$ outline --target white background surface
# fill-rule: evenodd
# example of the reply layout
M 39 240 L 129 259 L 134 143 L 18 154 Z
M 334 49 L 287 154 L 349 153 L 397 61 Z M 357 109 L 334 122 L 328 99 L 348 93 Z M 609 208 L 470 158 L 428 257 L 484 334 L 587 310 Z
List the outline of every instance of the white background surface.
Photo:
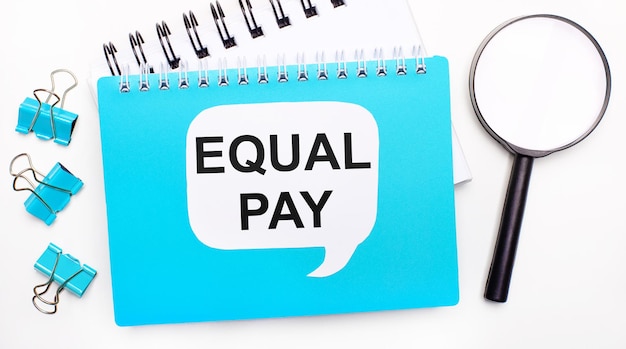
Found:
M 446 56 L 450 63 L 453 120 L 473 174 L 473 181 L 456 187 L 460 301 L 456 307 L 317 317 L 119 328 L 114 324 L 110 282 L 97 111 L 85 82 L 92 57 L 101 54 L 101 46 L 114 33 L 135 29 L 135 23 L 151 24 L 167 13 L 179 14 L 190 9 L 206 9 L 208 3 L 197 1 L 58 1 L 6 2 L 0 12 L 2 82 L 0 86 L 0 166 L 7 169 L 0 172 L 0 348 L 208 348 L 313 348 L 336 347 L 398 348 L 533 348 L 626 348 L 626 254 L 622 252 L 626 243 L 625 202 L 623 151 L 626 147 L 625 96 L 626 66 L 626 11 L 618 0 L 577 1 L 553 0 L 502 1 L 488 0 L 461 1 L 457 0 L 409 1 L 429 53 Z M 512 159 L 510 155 L 484 132 L 473 114 L 467 91 L 469 66 L 477 45 L 492 28 L 511 17 L 534 13 L 552 13 L 570 18 L 588 29 L 602 45 L 612 69 L 613 95 L 606 116 L 594 133 L 574 148 L 536 160 L 534 168 L 509 300 L 505 305 L 487 302 L 482 297 Z M 25 151 L 31 153 L 36 167 L 45 172 L 58 160 L 86 182 L 79 200 L 71 203 L 73 220 L 62 216 L 51 228 L 27 217 L 22 204 L 25 194 L 12 192 L 8 165 L 13 156 Z M 81 115 L 69 149 L 17 134 L 14 130 L 19 103 L 35 88 L 49 86 L 48 72 L 60 67 L 70 68 L 82 79 L 78 88 L 69 94 L 67 104 Z M 100 271 L 97 277 L 82 300 L 64 291 L 58 315 L 41 315 L 31 304 L 32 287 L 43 278 L 31 266 L 50 240 Z M 145 287 L 145 293 L 167 282 L 167 274 Z M 210 290 L 198 290 L 198 297 L 210 296 Z

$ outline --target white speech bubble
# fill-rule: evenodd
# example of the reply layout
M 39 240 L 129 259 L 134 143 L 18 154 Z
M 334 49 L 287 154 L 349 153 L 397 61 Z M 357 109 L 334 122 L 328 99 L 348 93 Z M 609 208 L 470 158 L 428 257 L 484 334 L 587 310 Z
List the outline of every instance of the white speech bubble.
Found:
M 324 262 L 307 276 L 324 278 L 343 269 L 354 253 L 358 245 L 368 237 L 376 221 L 378 186 L 378 156 L 379 146 L 378 127 L 372 114 L 361 106 L 340 102 L 291 102 L 216 106 L 203 111 L 195 117 L 188 129 L 186 151 L 188 217 L 193 232 L 202 243 L 215 249 L 231 250 L 324 247 L 326 252 Z M 231 153 L 237 159 L 231 160 Z

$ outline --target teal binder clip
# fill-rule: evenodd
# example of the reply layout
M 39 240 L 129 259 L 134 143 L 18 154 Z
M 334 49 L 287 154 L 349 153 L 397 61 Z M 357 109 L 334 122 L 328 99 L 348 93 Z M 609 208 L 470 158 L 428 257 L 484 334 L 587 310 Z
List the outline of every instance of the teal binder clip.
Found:
M 81 265 L 78 259 L 69 254 L 63 254 L 61 248 L 50 242 L 47 248 L 39 258 L 34 265 L 35 269 L 42 273 L 48 277 L 48 281 L 42 284 L 36 285 L 33 290 L 34 294 L 32 301 L 34 306 L 41 312 L 47 314 L 52 314 L 56 313 L 60 294 L 66 288 L 79 297 L 83 295 L 98 271 L 85 264 Z M 50 290 L 50 285 L 55 282 L 59 284 L 52 300 L 44 299 L 43 295 Z M 37 304 L 40 302 L 46 305 Z
M 66 146 L 70 143 L 73 130 L 75 126 L 78 115 L 67 110 L 63 109 L 66 95 L 70 90 L 77 86 L 77 80 L 73 73 L 64 69 L 53 70 L 50 76 L 52 84 L 51 90 L 45 89 L 36 89 L 33 92 L 35 98 L 27 97 L 21 104 L 18 113 L 18 122 L 16 127 L 16 131 L 24 134 L 34 132 L 38 138 L 46 140 L 53 139 L 55 143 L 61 144 Z M 64 91 L 61 97 L 55 93 L 55 74 L 59 73 L 68 73 L 73 80 L 73 84 Z M 43 102 L 38 95 L 43 93 L 47 94 L 47 98 Z
M 59 163 L 55 164 L 50 172 L 45 176 L 34 168 L 30 157 L 27 153 L 22 153 L 13 158 L 10 165 L 10 174 L 14 176 L 13 187 L 14 191 L 22 191 L 26 190 L 32 192 L 24 203 L 26 210 L 49 225 L 56 219 L 57 213 L 67 206 L 70 200 L 71 196 L 75 195 L 83 186 L 83 182 L 67 170 L 64 166 Z M 15 171 L 13 167 L 16 161 L 21 157 L 25 157 L 28 162 L 28 166 L 19 171 Z M 18 181 L 21 179 L 26 182 L 27 186 L 18 187 Z M 29 171 L 38 185 L 25 176 Z M 37 176 L 44 177 L 41 181 Z

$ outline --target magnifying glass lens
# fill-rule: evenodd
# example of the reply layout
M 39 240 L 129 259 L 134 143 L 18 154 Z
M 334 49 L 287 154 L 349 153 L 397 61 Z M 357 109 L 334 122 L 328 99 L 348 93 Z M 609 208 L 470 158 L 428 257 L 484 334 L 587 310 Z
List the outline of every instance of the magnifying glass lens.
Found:
M 567 22 L 544 17 L 536 17 L 518 21 L 503 28 L 489 40 L 476 63 L 474 77 L 474 89 L 476 102 L 484 121 L 499 138 L 519 148 L 547 152 L 557 150 L 576 141 L 594 127 L 604 103 L 607 81 L 603 59 L 595 45 L 581 30 Z

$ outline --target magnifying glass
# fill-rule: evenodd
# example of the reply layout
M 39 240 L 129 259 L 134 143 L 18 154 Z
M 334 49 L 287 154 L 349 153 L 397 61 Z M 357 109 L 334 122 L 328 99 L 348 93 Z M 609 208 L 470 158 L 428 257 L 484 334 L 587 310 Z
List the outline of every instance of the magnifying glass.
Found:
M 510 177 L 498 234 L 485 292 L 485 298 L 498 302 L 506 302 L 521 228 L 524 210 L 534 159 L 571 147 L 584 139 L 595 129 L 607 109 L 611 87 L 611 78 L 607 59 L 599 44 L 590 33 L 577 23 L 559 16 L 546 14 L 537 14 L 510 19 L 497 27 L 483 40 L 476 52 L 471 65 L 469 80 L 470 97 L 475 112 L 481 124 L 490 135 L 515 156 Z

